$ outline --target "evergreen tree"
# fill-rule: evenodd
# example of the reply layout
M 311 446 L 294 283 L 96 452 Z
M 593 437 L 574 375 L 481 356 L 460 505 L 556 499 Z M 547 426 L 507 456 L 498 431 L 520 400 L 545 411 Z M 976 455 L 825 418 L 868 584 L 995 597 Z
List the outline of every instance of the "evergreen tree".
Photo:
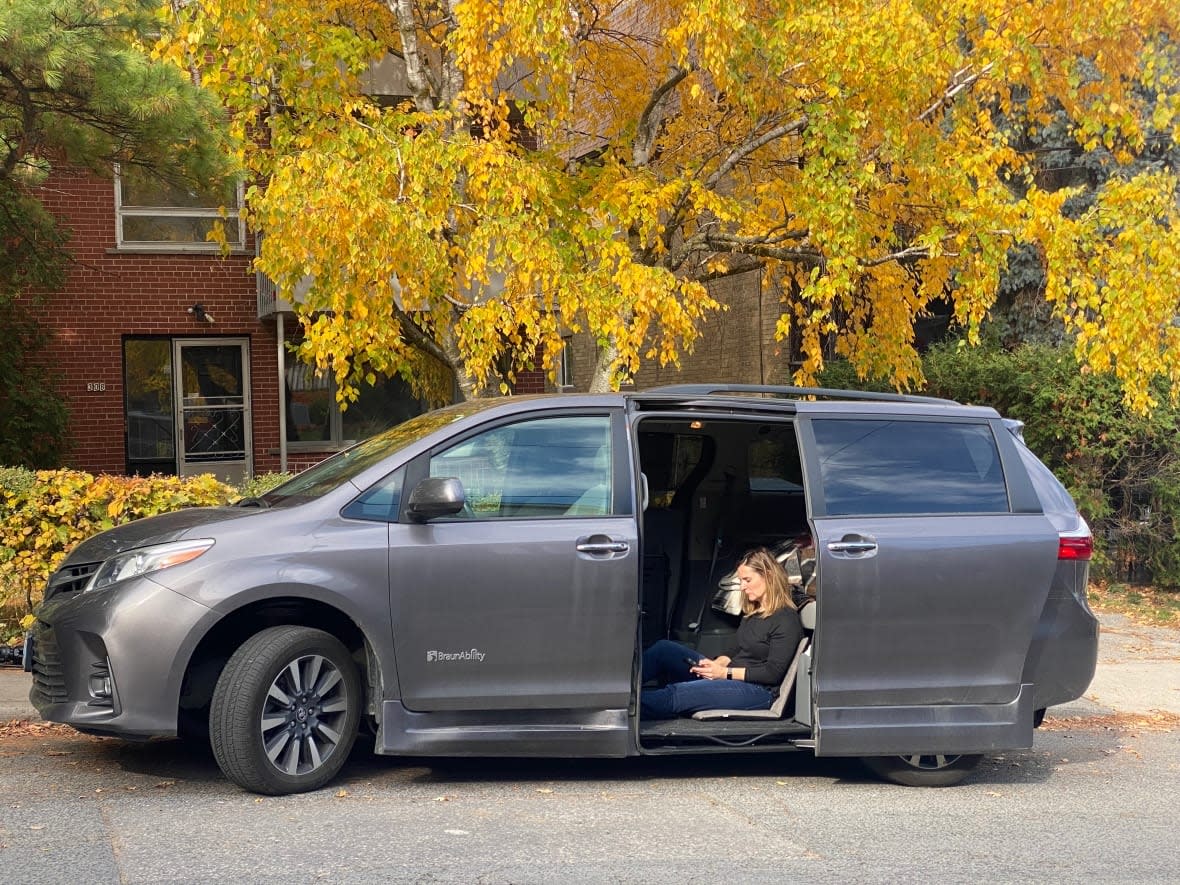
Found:
M 53 388 L 51 373 L 37 363 L 36 351 L 43 345 L 46 332 L 35 324 L 35 299 L 17 294 L 50 290 L 61 283 L 67 259 L 67 235 L 44 208 L 38 194 L 55 163 L 112 175 L 115 163 L 137 165 L 175 182 L 202 184 L 226 172 L 226 160 L 219 140 L 224 116 L 217 102 L 173 65 L 152 59 L 149 48 L 159 27 L 152 0 L 4 0 L 0 5 L 0 245 L 0 323 L 5 331 L 6 350 L 0 359 L 0 463 L 42 467 L 58 463 L 65 449 L 68 415 Z
M 7 300 L 27 286 L 51 287 L 60 281 L 66 236 L 42 208 L 36 192 L 56 162 L 111 175 L 115 163 L 138 165 L 175 180 L 205 181 L 225 171 L 219 136 L 223 116 L 216 101 L 199 89 L 177 67 L 152 59 L 149 47 L 159 27 L 152 0 L 5 0 L 0 6 L 0 239 L 6 246 L 0 254 L 0 300 Z

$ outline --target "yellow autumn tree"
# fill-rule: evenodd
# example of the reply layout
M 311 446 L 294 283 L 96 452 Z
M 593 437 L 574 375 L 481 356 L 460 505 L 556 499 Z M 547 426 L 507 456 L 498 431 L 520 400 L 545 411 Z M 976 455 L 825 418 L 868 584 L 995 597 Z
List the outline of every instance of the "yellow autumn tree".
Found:
M 258 267 L 289 293 L 299 287 L 308 354 L 333 367 L 345 392 L 370 373 L 400 372 L 422 387 L 432 365 L 450 366 L 467 397 L 534 358 L 551 368 L 565 329 L 587 331 L 598 345 L 592 389 L 606 389 L 646 358 L 675 364 L 717 305 L 708 280 L 757 264 L 782 305 L 778 334 L 799 331 L 805 360 L 796 377 L 809 381 L 822 366 L 824 342 L 833 338 L 862 374 L 889 377 L 902 388 L 921 381 L 912 328 L 934 299 L 950 298 L 967 337 L 978 336 L 1012 245 L 1035 245 L 1047 266 L 1046 296 L 1075 335 L 1079 354 L 1092 368 L 1117 372 L 1133 405 L 1148 407 L 1150 379 L 1180 376 L 1176 294 L 1180 277 L 1176 178 L 1166 170 L 1130 174 L 1154 140 L 1180 137 L 1176 51 L 1180 10 L 1172 0 L 1113 0 L 1092 6 L 1057 0 L 875 0 L 820 4 L 792 0 L 350 0 L 172 0 L 159 49 L 218 93 L 231 113 L 239 157 L 258 182 L 247 193 L 248 220 L 264 235 Z M 1038 190 L 1035 160 L 1014 141 L 1014 124 L 1032 131 L 1065 113 L 1081 148 L 1109 151 L 1129 172 L 1113 176 L 1083 217 L 1062 212 L 1068 193 Z

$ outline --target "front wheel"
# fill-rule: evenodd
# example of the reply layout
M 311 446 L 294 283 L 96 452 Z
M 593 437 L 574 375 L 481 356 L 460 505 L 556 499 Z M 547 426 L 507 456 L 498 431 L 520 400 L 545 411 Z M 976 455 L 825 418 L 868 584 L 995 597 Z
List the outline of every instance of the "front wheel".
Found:
M 880 777 L 891 782 L 908 786 L 931 787 L 951 786 L 960 782 L 980 763 L 982 756 L 978 754 L 966 755 L 936 754 L 909 754 L 900 756 L 865 757 L 861 760 L 869 770 Z
M 227 778 L 253 792 L 278 795 L 316 790 L 332 779 L 345 763 L 357 734 L 362 698 L 359 673 L 350 653 L 336 638 L 320 630 L 295 626 L 279 626 L 260 631 L 240 646 L 227 663 L 216 684 L 210 711 L 210 738 L 215 758 Z

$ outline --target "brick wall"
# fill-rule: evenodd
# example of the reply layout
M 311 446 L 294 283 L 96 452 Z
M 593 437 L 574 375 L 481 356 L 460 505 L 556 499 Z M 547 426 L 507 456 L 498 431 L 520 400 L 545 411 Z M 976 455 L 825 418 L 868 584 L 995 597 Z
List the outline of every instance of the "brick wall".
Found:
M 530 369 L 518 373 L 514 388 L 514 393 L 522 395 L 544 393 L 552 389 L 547 380 L 545 372 L 541 369 Z
M 126 467 L 123 393 L 122 344 L 124 336 L 245 337 L 249 339 L 254 461 L 257 472 L 277 468 L 278 458 L 267 453 L 278 445 L 278 398 L 274 321 L 262 322 L 256 316 L 255 284 L 248 255 L 118 252 L 116 246 L 114 182 L 81 172 L 57 171 L 36 194 L 71 234 L 70 250 L 75 258 L 63 289 L 45 294 L 39 316 L 56 333 L 46 358 L 60 372 L 62 392 L 70 408 L 74 447 L 68 464 L 87 471 L 122 473 Z M 213 325 L 196 320 L 186 309 L 199 301 L 216 320 Z
M 779 296 L 775 290 L 764 290 L 762 271 L 755 269 L 710 282 L 711 295 L 727 308 L 710 314 L 699 326 L 701 333 L 691 353 L 682 354 L 681 367 L 660 367 L 656 361 L 644 361 L 634 379 L 636 389 L 679 383 L 715 383 L 790 384 L 790 370 L 787 343 L 775 341 L 775 329 L 781 310 Z M 583 391 L 587 390 L 594 365 L 594 343 L 586 334 L 579 334 L 573 339 L 574 389 Z

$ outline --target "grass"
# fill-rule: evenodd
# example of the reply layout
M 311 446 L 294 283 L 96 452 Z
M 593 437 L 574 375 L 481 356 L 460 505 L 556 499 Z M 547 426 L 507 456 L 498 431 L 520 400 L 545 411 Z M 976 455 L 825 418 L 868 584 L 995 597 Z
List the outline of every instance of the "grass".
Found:
M 1133 585 L 1114 582 L 1095 581 L 1090 584 L 1088 596 L 1091 607 L 1099 611 L 1123 614 L 1139 623 L 1180 627 L 1180 590 L 1168 590 L 1146 585 Z

